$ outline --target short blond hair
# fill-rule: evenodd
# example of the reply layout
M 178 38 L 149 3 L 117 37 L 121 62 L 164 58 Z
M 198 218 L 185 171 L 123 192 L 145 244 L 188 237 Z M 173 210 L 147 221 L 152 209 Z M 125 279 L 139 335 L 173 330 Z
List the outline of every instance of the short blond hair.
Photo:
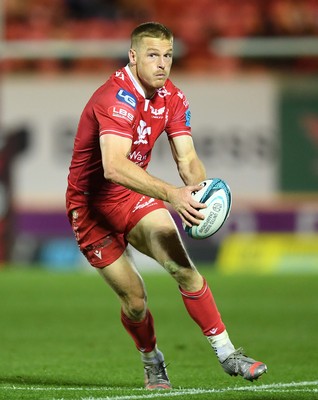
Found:
M 173 39 L 173 35 L 171 31 L 164 25 L 157 22 L 147 22 L 141 24 L 134 29 L 131 35 L 131 48 L 135 48 L 141 40 L 146 37 L 155 38 L 172 41 Z

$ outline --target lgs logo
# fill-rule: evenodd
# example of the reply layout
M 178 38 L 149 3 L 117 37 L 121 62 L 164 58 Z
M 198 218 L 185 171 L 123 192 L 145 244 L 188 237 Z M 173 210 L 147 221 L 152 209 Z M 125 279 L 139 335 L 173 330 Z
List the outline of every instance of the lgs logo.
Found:
M 137 104 L 137 100 L 135 96 L 132 94 L 128 92 L 123 89 L 121 89 L 117 92 L 116 97 L 118 100 L 127 104 L 133 108 L 135 109 Z

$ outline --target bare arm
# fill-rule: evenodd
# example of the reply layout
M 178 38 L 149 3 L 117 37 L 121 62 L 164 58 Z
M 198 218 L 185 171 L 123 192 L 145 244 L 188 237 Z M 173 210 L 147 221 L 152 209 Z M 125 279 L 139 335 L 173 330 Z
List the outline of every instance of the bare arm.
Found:
M 190 136 L 180 136 L 175 138 L 169 142 L 171 147 L 172 153 L 175 161 L 177 165 L 178 171 L 181 178 L 186 185 L 195 185 L 206 179 L 206 172 L 203 164 L 199 158 L 194 147 L 193 141 Z
M 187 225 L 198 224 L 203 217 L 197 210 L 205 206 L 195 201 L 191 195 L 191 192 L 200 188 L 196 184 L 179 188 L 161 180 L 149 174 L 133 162 L 128 159 L 127 157 L 131 148 L 131 140 L 126 138 L 119 137 L 115 135 L 108 134 L 100 136 L 100 143 L 105 180 L 106 179 L 126 187 L 139 193 L 147 195 L 170 203 L 179 214 L 182 219 Z

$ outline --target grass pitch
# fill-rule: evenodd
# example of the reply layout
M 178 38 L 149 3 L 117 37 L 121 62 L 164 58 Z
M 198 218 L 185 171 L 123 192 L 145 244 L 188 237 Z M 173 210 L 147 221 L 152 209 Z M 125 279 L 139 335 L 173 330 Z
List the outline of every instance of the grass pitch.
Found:
M 229 399 L 233 400 L 260 399 L 318 399 L 318 276 L 313 275 L 243 276 L 225 276 L 208 269 L 200 269 L 210 284 L 234 345 L 243 347 L 249 355 L 267 363 L 269 371 L 259 382 L 252 383 L 245 381 L 240 377 L 230 377 L 223 372 L 207 342 L 198 328 L 186 313 L 175 282 L 166 274 L 143 274 L 148 291 L 150 307 L 155 319 L 158 343 L 165 356 L 174 390 L 148 392 L 143 389 L 143 369 L 132 341 L 121 325 L 119 318 L 120 312 L 117 298 L 96 273 L 54 273 L 38 269 L 26 270 L 9 268 L 0 270 L 0 399 L 100 400 L 177 399 Z

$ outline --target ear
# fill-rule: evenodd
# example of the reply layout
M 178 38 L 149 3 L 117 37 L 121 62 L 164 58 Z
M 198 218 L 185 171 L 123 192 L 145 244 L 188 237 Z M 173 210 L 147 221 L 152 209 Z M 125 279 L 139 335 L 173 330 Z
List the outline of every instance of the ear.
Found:
M 134 49 L 130 49 L 128 54 L 130 63 L 132 65 L 136 65 L 136 51 Z

